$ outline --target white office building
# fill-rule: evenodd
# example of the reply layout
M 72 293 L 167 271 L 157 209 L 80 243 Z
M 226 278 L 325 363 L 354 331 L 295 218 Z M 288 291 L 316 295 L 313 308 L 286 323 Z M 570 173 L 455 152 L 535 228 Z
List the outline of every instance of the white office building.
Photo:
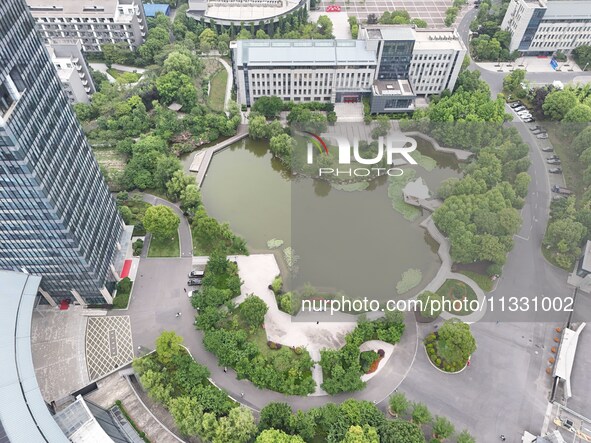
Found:
M 81 44 L 79 40 L 71 39 L 55 39 L 47 47 L 50 54 L 51 60 L 57 71 L 61 83 L 70 103 L 89 103 L 91 95 L 96 92 L 95 86 L 91 77 L 90 72 L 81 51 Z
M 414 109 L 414 101 L 417 95 L 433 95 L 454 87 L 466 50 L 455 29 L 434 31 L 418 30 L 409 25 L 371 26 L 361 29 L 358 40 L 243 40 L 231 43 L 239 103 L 250 107 L 259 97 L 273 95 L 295 102 L 317 101 L 337 103 L 358 102 L 365 96 L 371 97 L 371 111 L 375 113 L 390 112 L 405 112 Z
M 591 44 L 591 0 L 512 0 L 508 8 L 501 26 L 505 30 L 511 33 L 510 51 L 517 50 L 526 55 L 550 55 L 558 51 L 569 53 L 578 46 Z
M 100 52 L 102 44 L 125 42 L 130 50 L 142 44 L 147 32 L 147 25 L 141 0 L 92 0 L 88 1 L 72 0 L 26 0 L 30 11 L 36 22 L 37 29 L 47 44 L 53 39 L 67 38 L 81 40 L 83 52 Z

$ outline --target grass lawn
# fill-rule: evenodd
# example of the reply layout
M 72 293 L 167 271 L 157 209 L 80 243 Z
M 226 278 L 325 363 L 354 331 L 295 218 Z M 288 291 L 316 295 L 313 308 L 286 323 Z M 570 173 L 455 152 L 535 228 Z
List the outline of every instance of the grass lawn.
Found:
M 177 231 L 172 238 L 161 239 L 153 236 L 150 242 L 148 254 L 148 257 L 180 257 L 180 247 L 178 235 Z
M 479 273 L 467 270 L 460 270 L 459 273 L 464 275 L 468 277 L 474 281 L 482 290 L 486 292 L 490 292 L 493 288 L 494 284 L 490 277 Z
M 224 107 L 225 97 L 228 75 L 226 69 L 223 67 L 213 74 L 210 81 L 210 88 L 208 102 L 209 107 L 213 110 L 220 112 L 224 111 Z
M 288 346 L 282 346 L 281 349 L 271 349 L 267 344 L 267 336 L 265 330 L 259 327 L 255 332 L 251 334 L 249 332 L 249 340 L 256 345 L 262 355 L 266 358 L 278 356 L 282 354 L 286 355 L 289 359 L 296 360 L 300 359 L 308 353 L 306 349 L 302 347 L 303 351 L 302 354 L 298 355 Z
M 584 175 L 585 166 L 580 160 L 578 155 L 570 147 L 570 143 L 565 143 L 564 137 L 559 132 L 560 123 L 555 123 L 548 122 L 543 125 L 548 132 L 548 140 L 552 145 L 556 154 L 560 159 L 567 189 L 574 191 L 578 200 L 580 199 L 585 191 L 585 186 L 582 179 Z M 551 155 L 551 153 L 543 153 L 545 157 Z
M 122 83 L 134 83 L 138 81 L 142 74 L 132 72 L 122 71 L 112 68 L 107 69 L 107 71 L 117 82 Z
M 462 301 L 462 305 L 457 307 L 460 309 L 453 309 L 453 303 L 452 305 L 452 310 L 446 311 L 452 314 L 460 316 L 469 315 L 472 311 L 466 306 L 464 306 L 463 300 L 467 300 L 469 302 L 472 300 L 477 300 L 477 297 L 473 289 L 468 285 L 458 280 L 452 279 L 448 279 L 436 292 L 444 299 L 450 300 L 452 302 L 457 300 Z

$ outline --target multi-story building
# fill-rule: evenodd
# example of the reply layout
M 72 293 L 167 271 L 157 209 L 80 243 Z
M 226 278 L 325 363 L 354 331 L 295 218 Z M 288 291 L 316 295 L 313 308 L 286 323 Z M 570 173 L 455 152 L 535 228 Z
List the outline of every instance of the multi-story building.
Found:
M 241 103 L 251 106 L 257 98 L 268 95 L 276 95 L 287 101 L 301 102 L 310 101 L 338 102 L 345 101 L 358 101 L 362 92 L 369 93 L 373 79 L 376 63 L 375 53 L 367 50 L 364 42 L 357 40 L 242 40 L 235 43 L 234 62 L 236 73 L 236 80 Z
M 86 138 L 66 97 L 48 53 L 35 28 L 35 23 L 24 0 L 2 0 L 0 7 L 0 268 L 44 276 L 40 289 L 49 302 L 75 298 L 80 304 L 112 302 L 112 288 L 119 277 L 113 265 L 113 261 L 123 229 L 123 223 Z
M 558 51 L 568 54 L 578 46 L 591 44 L 591 0 L 512 0 L 505 14 L 501 27 L 511 33 L 510 51 L 516 50 L 525 55 L 550 55 Z
M 147 30 L 147 25 L 141 0 L 92 0 L 87 2 L 78 0 L 26 0 L 30 10 L 37 24 L 37 29 L 47 44 L 55 38 L 81 39 L 83 52 L 100 52 L 103 44 L 124 42 L 131 50 L 143 43 Z
M 81 50 L 81 45 L 79 40 L 71 39 L 54 39 L 47 48 L 50 54 L 51 60 L 57 70 L 59 78 L 65 91 L 70 103 L 89 103 L 91 95 L 96 92 L 95 86 Z
M 414 109 L 415 96 L 438 94 L 447 89 L 453 89 L 467 50 L 455 30 L 419 31 L 410 25 L 398 26 L 369 26 L 361 29 L 358 40 L 243 40 L 231 43 L 239 103 L 251 106 L 258 97 L 272 95 L 296 102 L 312 101 L 337 102 L 358 102 L 364 96 L 371 96 L 371 113 L 404 112 Z

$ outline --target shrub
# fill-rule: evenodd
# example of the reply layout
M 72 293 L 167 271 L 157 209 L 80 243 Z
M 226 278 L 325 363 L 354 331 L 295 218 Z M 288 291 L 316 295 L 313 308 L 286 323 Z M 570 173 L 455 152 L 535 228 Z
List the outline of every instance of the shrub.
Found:
M 135 256 L 140 256 L 144 245 L 144 241 L 142 239 L 138 239 L 132 244 L 133 254 Z
M 489 277 L 495 275 L 500 275 L 502 272 L 502 265 L 498 264 L 494 263 L 496 264 L 492 264 L 487 267 L 486 272 Z
M 271 284 L 271 288 L 275 295 L 276 295 L 280 294 L 283 285 L 282 278 L 279 274 L 278 276 L 276 276 Z

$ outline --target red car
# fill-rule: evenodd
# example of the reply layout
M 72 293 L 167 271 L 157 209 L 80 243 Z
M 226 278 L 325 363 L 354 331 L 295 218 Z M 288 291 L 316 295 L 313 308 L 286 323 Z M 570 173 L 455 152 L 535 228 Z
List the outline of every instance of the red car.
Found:
M 340 12 L 341 10 L 341 6 L 337 5 L 330 5 L 326 7 L 326 12 Z

